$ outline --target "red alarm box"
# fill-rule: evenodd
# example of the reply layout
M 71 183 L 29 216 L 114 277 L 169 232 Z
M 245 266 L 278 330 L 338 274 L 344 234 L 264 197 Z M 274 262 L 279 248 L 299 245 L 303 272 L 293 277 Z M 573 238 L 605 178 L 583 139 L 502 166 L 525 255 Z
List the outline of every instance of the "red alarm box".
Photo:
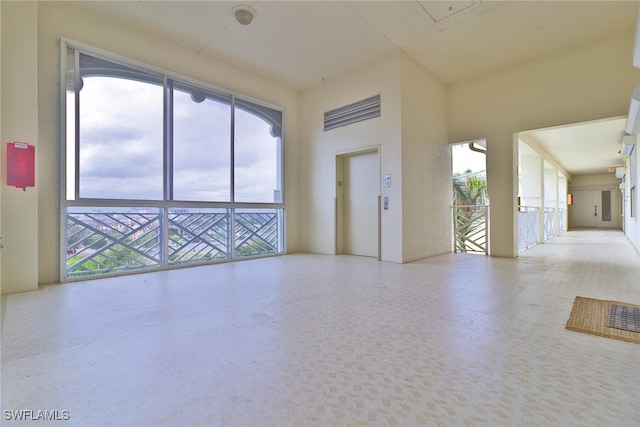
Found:
M 19 142 L 7 142 L 7 185 L 19 188 L 34 187 L 35 183 L 35 147 L 27 143 Z

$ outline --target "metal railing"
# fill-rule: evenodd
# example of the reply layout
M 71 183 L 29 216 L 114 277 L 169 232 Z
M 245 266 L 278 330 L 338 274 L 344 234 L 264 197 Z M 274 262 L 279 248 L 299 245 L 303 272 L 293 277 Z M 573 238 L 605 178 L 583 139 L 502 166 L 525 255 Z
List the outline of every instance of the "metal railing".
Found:
M 538 211 L 538 207 L 522 206 L 518 206 L 518 251 L 522 251 L 531 247 L 537 244 L 537 233 Z
M 221 212 L 185 212 L 179 211 L 169 211 L 168 264 L 175 265 L 231 258 L 231 224 L 229 212 L 225 209 Z
M 545 241 L 553 237 L 554 237 L 555 233 L 554 229 L 555 223 L 555 208 L 551 208 L 545 207 L 544 210 L 544 239 Z
M 479 253 L 488 254 L 488 219 L 489 207 L 482 205 L 452 205 L 454 232 L 454 252 L 473 253 Z
M 68 277 L 111 273 L 156 267 L 161 264 L 161 242 L 160 238 L 162 217 L 159 210 L 155 208 L 155 212 L 113 212 L 91 211 L 67 212 L 66 227 L 66 251 L 67 259 L 66 268 Z
M 176 209 L 172 208 L 68 207 L 66 214 L 66 277 L 70 278 L 91 275 L 102 275 L 179 265 L 203 263 L 235 258 L 281 253 L 284 249 L 283 234 L 283 209 Z

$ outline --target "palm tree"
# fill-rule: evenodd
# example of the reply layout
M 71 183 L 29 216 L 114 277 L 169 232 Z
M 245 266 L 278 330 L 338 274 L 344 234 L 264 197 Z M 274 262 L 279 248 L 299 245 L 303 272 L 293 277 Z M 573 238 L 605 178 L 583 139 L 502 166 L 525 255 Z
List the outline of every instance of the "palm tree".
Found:
M 487 198 L 487 193 L 486 178 L 482 175 L 479 174 L 485 171 L 474 173 L 471 169 L 467 169 L 464 173 L 456 173 L 453 178 L 453 185 L 454 189 L 453 198 L 454 199 L 453 204 L 458 206 L 479 205 L 485 205 Z
M 479 173 L 474 173 L 468 168 L 463 174 L 456 173 L 453 178 L 453 205 L 455 206 L 456 236 L 456 251 L 461 252 L 467 252 L 469 248 L 467 243 L 471 234 L 477 231 L 478 227 L 482 225 L 482 217 L 478 215 L 479 211 L 477 206 L 485 206 L 487 203 L 487 189 L 485 177 Z

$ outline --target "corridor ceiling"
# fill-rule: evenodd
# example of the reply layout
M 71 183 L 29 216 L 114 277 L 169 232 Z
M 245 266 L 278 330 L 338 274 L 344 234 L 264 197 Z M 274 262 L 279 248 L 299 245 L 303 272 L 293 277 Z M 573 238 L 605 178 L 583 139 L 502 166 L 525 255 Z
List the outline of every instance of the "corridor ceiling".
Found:
M 626 123 L 626 117 L 619 117 L 545 129 L 521 133 L 521 140 L 533 147 L 540 147 L 558 161 L 570 175 L 582 175 L 608 173 L 609 168 L 624 165 L 623 160 L 619 153 Z M 521 145 L 520 150 L 520 156 L 537 155 Z
M 396 49 L 401 49 L 443 81 L 449 84 L 484 73 L 526 62 L 537 57 L 635 28 L 639 4 L 634 1 L 265 1 L 86 1 L 73 4 L 98 12 L 106 18 L 118 21 L 216 60 L 260 74 L 295 90 L 305 90 L 362 65 Z M 255 18 L 249 26 L 240 25 L 234 18 L 233 8 L 238 5 L 249 6 L 255 13 Z M 588 173 L 576 166 L 572 174 Z M 594 160 L 604 153 L 593 152 Z

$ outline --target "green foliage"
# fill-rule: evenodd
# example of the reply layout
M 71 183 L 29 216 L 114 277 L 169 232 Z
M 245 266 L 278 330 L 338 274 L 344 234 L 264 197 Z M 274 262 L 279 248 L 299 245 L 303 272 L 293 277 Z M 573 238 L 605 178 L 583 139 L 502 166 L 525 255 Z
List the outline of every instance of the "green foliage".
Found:
M 458 206 L 465 205 L 482 205 L 486 204 L 487 198 L 487 189 L 486 178 L 481 175 L 475 174 L 469 169 L 463 174 L 456 174 L 453 178 L 453 204 Z
M 236 253 L 240 256 L 245 256 L 258 255 L 272 253 L 276 252 L 275 248 L 268 244 L 264 242 L 259 242 L 254 240 L 250 240 L 242 243 L 242 244 L 236 247 Z
M 475 174 L 469 169 L 463 174 L 456 174 L 453 178 L 453 204 L 455 208 L 456 234 L 456 250 L 459 252 L 467 252 L 467 245 L 468 237 L 481 225 L 478 219 L 476 206 L 483 206 L 487 204 L 487 188 L 486 179 L 483 175 Z

